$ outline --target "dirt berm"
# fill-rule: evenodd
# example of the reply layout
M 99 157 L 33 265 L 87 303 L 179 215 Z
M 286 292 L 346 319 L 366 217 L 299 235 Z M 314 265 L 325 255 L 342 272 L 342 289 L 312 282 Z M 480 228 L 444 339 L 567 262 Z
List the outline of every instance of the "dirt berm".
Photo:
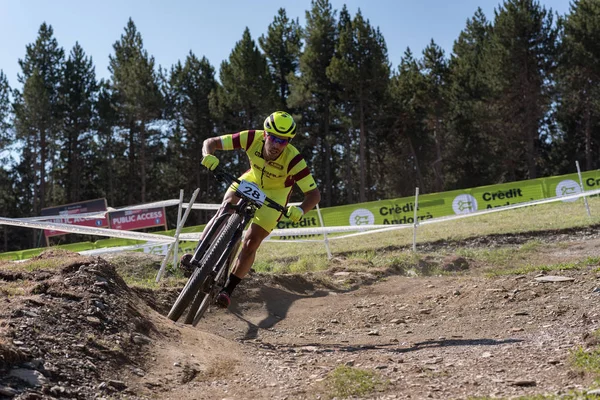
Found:
M 577 268 L 491 277 L 482 273 L 489 266 L 452 255 L 453 243 L 438 243 L 431 246 L 449 249 L 447 258 L 425 260 L 425 264 L 447 272 L 431 276 L 408 276 L 385 269 L 356 271 L 348 268 L 343 257 L 331 261 L 329 271 L 301 276 L 271 276 L 254 274 L 243 282 L 229 311 L 212 309 L 196 328 L 170 321 L 164 316 L 180 288 L 132 289 L 122 280 L 114 264 L 102 258 L 91 258 L 72 253 L 49 251 L 25 263 L 0 262 L 0 398 L 13 399 L 92 398 L 169 399 L 320 399 L 336 398 L 423 399 L 515 398 L 538 395 L 558 396 L 573 393 L 592 397 L 597 375 L 589 367 L 586 371 L 575 364 L 585 354 L 598 363 L 598 330 L 600 322 L 599 237 L 595 231 L 576 231 L 537 237 L 543 244 L 535 255 L 535 263 L 577 263 Z M 514 236 L 472 241 L 468 246 L 518 248 L 530 238 Z M 135 256 L 126 263 L 135 270 Z

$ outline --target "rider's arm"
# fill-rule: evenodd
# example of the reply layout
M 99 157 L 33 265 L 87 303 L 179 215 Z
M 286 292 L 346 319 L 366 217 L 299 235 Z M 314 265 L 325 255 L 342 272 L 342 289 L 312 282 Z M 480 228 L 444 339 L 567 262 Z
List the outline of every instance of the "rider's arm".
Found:
M 318 188 L 314 189 L 304 193 L 304 199 L 300 206 L 304 212 L 304 214 L 305 214 L 314 208 L 319 202 L 321 198 L 320 192 Z
M 319 202 L 321 198 L 320 192 L 317 187 L 314 178 L 310 172 L 305 160 L 299 155 L 290 163 L 289 172 L 293 182 L 295 182 L 304 194 L 304 199 L 300 206 L 305 214 L 306 213 L 313 209 Z
M 220 136 L 223 151 L 226 150 L 243 149 L 248 150 L 254 141 L 260 139 L 261 135 L 254 130 L 247 130 L 236 133 L 222 136 Z
M 203 157 L 204 156 L 208 154 L 214 154 L 215 150 L 219 150 L 223 149 L 222 143 L 220 137 L 214 137 L 206 139 L 203 143 L 202 152 Z
M 248 130 L 246 131 L 242 131 L 237 133 L 220 136 L 207 139 L 203 142 L 202 155 L 213 154 L 215 150 L 232 150 L 241 148 L 248 149 L 256 137 L 260 137 L 260 135 L 256 135 L 254 130 Z

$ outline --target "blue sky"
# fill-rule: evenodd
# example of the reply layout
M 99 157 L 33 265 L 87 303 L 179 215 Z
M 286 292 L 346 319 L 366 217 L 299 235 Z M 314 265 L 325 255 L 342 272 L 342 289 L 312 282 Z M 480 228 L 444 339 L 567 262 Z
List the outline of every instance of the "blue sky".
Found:
M 240 40 L 247 26 L 254 40 L 264 34 L 280 7 L 285 9 L 289 18 L 297 19 L 304 26 L 305 12 L 311 8 L 311 0 L 186 0 L 119 0 L 105 0 L 98 2 L 83 0 L 0 0 L 0 68 L 7 76 L 11 87 L 20 89 L 16 75 L 21 72 L 18 61 L 24 57 L 26 45 L 35 41 L 39 27 L 44 22 L 51 24 L 59 44 L 68 54 L 77 40 L 88 55 L 92 56 L 98 78 L 110 77 L 107 67 L 113 45 L 120 37 L 130 16 L 143 36 L 145 50 L 155 58 L 157 64 L 168 69 L 179 60 L 184 60 L 190 50 L 198 57 L 206 56 L 217 72 L 222 61 L 227 59 L 236 42 Z M 334 9 L 339 11 L 346 4 L 352 17 L 360 9 L 364 17 L 370 20 L 371 24 L 379 27 L 386 41 L 390 61 L 395 70 L 406 48 L 410 47 L 417 57 L 432 39 L 449 54 L 454 41 L 479 6 L 488 18 L 493 21 L 494 11 L 501 2 L 494 0 L 462 0 L 458 1 L 440 0 L 330 0 Z M 542 0 L 541 4 L 562 15 L 569 11 L 569 0 Z

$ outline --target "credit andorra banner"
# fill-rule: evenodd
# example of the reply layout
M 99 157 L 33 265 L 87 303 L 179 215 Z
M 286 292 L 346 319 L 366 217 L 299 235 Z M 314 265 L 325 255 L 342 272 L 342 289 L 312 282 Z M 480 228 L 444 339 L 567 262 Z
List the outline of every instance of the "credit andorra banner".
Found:
M 580 193 L 584 190 L 593 190 L 600 189 L 600 170 L 582 172 L 583 189 L 580 184 L 578 174 L 573 174 L 493 185 L 436 193 L 419 195 L 417 217 L 419 221 L 453 215 L 467 214 L 482 210 L 555 197 L 562 197 L 574 194 Z M 325 208 L 320 209 L 323 220 L 325 226 L 344 226 L 414 224 L 415 198 L 413 196 L 400 198 Z M 305 215 L 301 222 L 295 223 L 283 218 L 277 225 L 278 229 L 305 227 L 321 227 L 317 211 L 313 210 Z M 577 201 L 582 199 L 571 199 L 566 201 Z M 282 239 L 292 239 L 292 237 L 282 237 Z

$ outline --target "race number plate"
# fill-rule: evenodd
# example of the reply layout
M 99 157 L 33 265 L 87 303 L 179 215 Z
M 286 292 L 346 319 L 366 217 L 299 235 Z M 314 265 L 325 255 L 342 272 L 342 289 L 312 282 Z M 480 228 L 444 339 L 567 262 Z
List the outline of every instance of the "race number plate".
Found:
M 258 187 L 256 184 L 243 180 L 242 180 L 237 190 L 248 198 L 252 200 L 260 206 L 262 206 L 265 200 L 266 196 Z

